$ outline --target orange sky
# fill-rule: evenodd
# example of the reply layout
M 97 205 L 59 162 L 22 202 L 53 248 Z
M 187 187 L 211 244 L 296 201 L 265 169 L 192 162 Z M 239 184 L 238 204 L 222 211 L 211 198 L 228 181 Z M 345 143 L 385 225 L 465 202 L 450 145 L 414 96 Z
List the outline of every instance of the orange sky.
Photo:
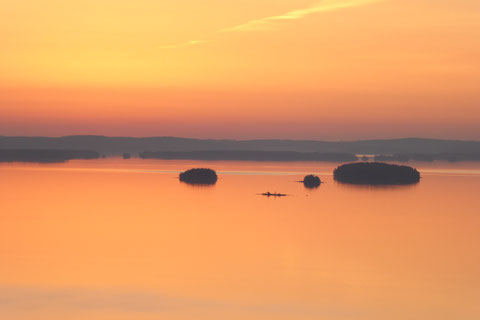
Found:
M 17 0 L 0 2 L 0 135 L 44 135 L 93 134 L 142 136 L 169 135 L 194 137 L 351 139 L 414 136 L 473 139 L 480 139 L 480 89 L 480 2 L 476 0 L 252 0 L 232 1 L 82 0 Z

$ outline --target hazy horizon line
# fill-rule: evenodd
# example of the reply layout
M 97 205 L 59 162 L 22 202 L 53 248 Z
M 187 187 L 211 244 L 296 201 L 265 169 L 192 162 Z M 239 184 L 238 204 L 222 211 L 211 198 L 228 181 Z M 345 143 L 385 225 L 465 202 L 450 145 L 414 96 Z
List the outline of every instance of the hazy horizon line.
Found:
M 188 137 L 182 136 L 159 135 L 157 136 L 139 136 L 117 135 L 86 134 L 58 135 L 4 135 L 0 134 L 0 138 L 58 138 L 81 137 L 91 137 L 114 138 L 150 139 L 157 138 L 169 138 L 176 139 L 195 140 L 228 141 L 295 141 L 300 142 L 304 141 L 321 142 L 349 142 L 372 141 L 418 140 L 447 141 L 470 142 L 480 142 L 480 140 L 452 138 L 435 138 L 427 137 L 409 136 L 386 138 L 371 138 L 349 139 L 340 139 L 336 140 L 330 139 L 310 139 L 280 138 L 217 138 L 219 137 L 211 138 Z

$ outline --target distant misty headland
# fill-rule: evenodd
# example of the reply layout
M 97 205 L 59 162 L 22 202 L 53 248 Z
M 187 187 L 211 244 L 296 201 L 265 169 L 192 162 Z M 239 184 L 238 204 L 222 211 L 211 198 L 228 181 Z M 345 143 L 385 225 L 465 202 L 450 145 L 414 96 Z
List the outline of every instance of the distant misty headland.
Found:
M 128 153 L 141 158 L 156 159 L 236 160 L 257 161 L 320 161 L 347 162 L 359 160 L 359 155 L 369 155 L 369 159 L 384 161 L 406 162 L 411 160 L 420 161 L 433 161 L 437 160 L 456 161 L 480 161 L 480 141 L 443 140 L 415 138 L 376 140 L 342 141 L 288 140 L 237 140 L 195 139 L 171 137 L 150 137 L 146 138 L 124 137 L 86 136 L 46 137 L 26 137 L 0 136 L 0 161 L 31 161 L 48 162 L 67 161 L 71 159 L 92 159 L 107 156 L 120 156 Z

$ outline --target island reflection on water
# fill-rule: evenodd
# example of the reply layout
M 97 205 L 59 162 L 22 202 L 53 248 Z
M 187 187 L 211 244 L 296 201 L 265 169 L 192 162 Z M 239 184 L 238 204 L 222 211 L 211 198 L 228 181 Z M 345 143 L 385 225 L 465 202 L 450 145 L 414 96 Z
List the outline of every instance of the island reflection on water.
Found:
M 423 176 L 420 183 L 412 186 L 366 187 L 335 183 L 332 176 L 335 163 L 283 163 L 175 161 L 106 158 L 57 164 L 0 164 L 0 218 L 0 318 L 5 319 L 256 319 L 475 319 L 479 319 L 480 255 L 478 250 L 480 219 L 477 195 L 480 184 L 480 164 L 438 163 L 416 164 Z M 192 186 L 178 181 L 178 173 L 193 167 L 208 167 L 218 171 L 219 179 L 215 186 Z M 310 173 L 318 175 L 324 183 L 317 189 L 307 189 L 297 182 Z M 280 192 L 290 196 L 276 199 L 258 196 L 262 192 Z

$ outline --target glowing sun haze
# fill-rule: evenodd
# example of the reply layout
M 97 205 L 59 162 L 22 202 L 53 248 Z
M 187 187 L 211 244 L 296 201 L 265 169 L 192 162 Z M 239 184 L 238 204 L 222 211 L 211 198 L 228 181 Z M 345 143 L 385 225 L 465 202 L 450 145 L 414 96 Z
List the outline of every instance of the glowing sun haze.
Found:
M 349 139 L 416 136 L 446 138 L 480 139 L 480 1 L 476 0 L 244 0 L 240 1 L 146 0 L 17 0 L 0 2 L 0 135 L 45 135 L 90 134 L 148 136 L 165 135 L 220 138 L 268 138 Z

